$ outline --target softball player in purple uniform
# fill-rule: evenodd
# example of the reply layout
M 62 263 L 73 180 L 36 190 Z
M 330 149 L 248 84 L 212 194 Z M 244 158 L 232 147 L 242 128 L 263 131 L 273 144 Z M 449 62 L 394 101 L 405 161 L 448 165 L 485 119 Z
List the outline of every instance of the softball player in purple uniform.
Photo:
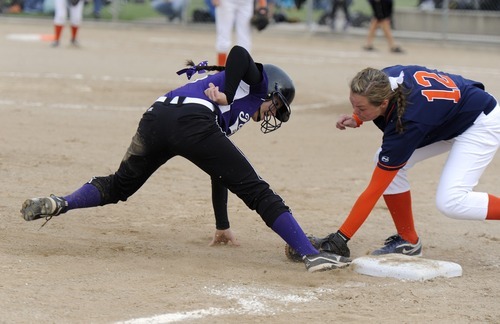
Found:
M 30 221 L 42 218 L 48 219 L 73 209 L 100 206 L 126 200 L 139 189 L 158 168 L 174 156 L 183 156 L 212 177 L 212 196 L 217 227 L 216 236 L 228 233 L 227 237 L 231 238 L 226 207 L 228 189 L 242 199 L 249 208 L 256 211 L 267 225 L 303 256 L 306 267 L 310 272 L 348 266 L 349 259 L 325 252 L 320 253 L 312 246 L 286 204 L 256 172 L 247 159 L 228 137 L 234 133 L 251 120 L 261 123 L 261 129 L 265 134 L 278 129 L 282 123 L 288 120 L 291 112 L 289 104 L 294 100 L 295 90 L 292 81 L 284 71 L 274 65 L 255 63 L 244 47 L 236 46 L 228 54 L 227 67 L 198 65 L 179 71 L 188 73 L 188 77 L 201 70 L 224 70 L 189 83 L 162 96 L 144 113 L 134 137 L 117 171 L 109 176 L 95 177 L 70 195 L 27 199 L 22 206 L 21 212 L 24 219 Z
M 383 133 L 382 145 L 375 155 L 376 165 L 369 185 L 356 201 L 349 215 L 337 232 L 315 242 L 316 247 L 344 256 L 351 256 L 346 243 L 362 225 L 382 195 L 394 221 L 397 233 L 386 240 L 384 246 L 371 254 L 401 253 L 408 255 L 422 255 L 422 245 L 414 226 L 410 190 L 407 173 L 417 162 L 449 151 L 437 188 L 436 201 L 437 208 L 445 215 L 452 218 L 471 220 L 500 220 L 500 197 L 483 192 L 473 191 L 485 169 L 494 157 L 500 144 L 500 109 L 495 98 L 486 92 L 483 84 L 460 76 L 420 66 L 405 66 L 397 65 L 380 70 L 369 68 L 360 71 L 353 79 L 350 86 L 350 99 L 354 114 L 340 116 L 336 125 L 337 129 L 355 128 L 367 121 L 372 121 Z

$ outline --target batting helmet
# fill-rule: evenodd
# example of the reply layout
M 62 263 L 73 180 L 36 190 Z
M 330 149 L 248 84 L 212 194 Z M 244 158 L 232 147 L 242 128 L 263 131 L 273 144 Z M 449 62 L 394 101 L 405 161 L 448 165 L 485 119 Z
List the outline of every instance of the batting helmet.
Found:
M 276 117 L 280 122 L 286 122 L 289 120 L 291 112 L 290 104 L 291 104 L 294 98 L 295 94 L 295 88 L 292 80 L 283 70 L 276 66 L 271 64 L 264 64 L 263 67 L 266 74 L 268 78 L 268 99 L 273 99 L 277 95 L 283 104 L 277 112 Z

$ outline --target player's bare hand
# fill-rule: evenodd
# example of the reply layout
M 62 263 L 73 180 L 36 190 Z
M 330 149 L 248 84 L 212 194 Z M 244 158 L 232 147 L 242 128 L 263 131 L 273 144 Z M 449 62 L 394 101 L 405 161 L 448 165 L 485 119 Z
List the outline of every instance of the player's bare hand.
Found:
M 219 105 L 226 105 L 228 104 L 226 95 L 222 92 L 219 91 L 219 87 L 214 85 L 213 83 L 209 83 L 209 87 L 204 91 L 205 95 L 212 101 L 215 102 Z
M 230 244 L 236 246 L 241 246 L 232 232 L 231 229 L 226 229 L 224 230 L 216 230 L 216 231 L 212 240 L 209 245 L 210 246 L 222 245 L 226 245 Z
M 339 117 L 336 124 L 336 128 L 341 129 L 339 130 L 344 130 L 347 128 L 345 127 L 355 128 L 358 126 L 355 119 L 351 116 L 353 115 L 345 115 L 346 114 L 339 116 Z
M 212 5 L 215 7 L 219 6 L 220 4 L 220 0 L 211 0 Z

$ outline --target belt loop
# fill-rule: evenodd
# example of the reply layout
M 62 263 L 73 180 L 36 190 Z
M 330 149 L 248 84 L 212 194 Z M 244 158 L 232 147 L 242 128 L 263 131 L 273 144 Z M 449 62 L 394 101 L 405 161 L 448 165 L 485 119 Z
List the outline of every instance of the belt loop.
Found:
M 166 105 L 170 104 L 170 102 L 171 102 L 173 98 L 169 98 L 164 96 L 160 96 L 156 101 L 157 102 L 161 102 Z
M 185 96 L 179 96 L 178 99 L 178 101 L 176 105 L 178 107 L 182 106 L 183 103 L 186 98 Z

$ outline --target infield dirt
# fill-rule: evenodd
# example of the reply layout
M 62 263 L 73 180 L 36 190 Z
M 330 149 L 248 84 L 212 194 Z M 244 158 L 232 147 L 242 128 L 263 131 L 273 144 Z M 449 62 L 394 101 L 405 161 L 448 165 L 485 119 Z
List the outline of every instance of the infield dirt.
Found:
M 24 22 L 1 18 L 0 23 L 0 177 L 2 181 L 0 211 L 0 323 L 108 323 L 164 315 L 159 322 L 180 321 L 192 323 L 307 323 L 331 321 L 349 323 L 500 323 L 500 222 L 452 221 L 439 213 L 434 204 L 434 193 L 446 155 L 418 164 L 410 174 L 416 227 L 424 245 L 424 258 L 457 262 L 463 267 L 463 277 L 414 282 L 362 276 L 349 269 L 309 274 L 302 263 L 291 263 L 284 256 L 284 242 L 232 194 L 229 200 L 230 221 L 242 246 L 207 247 L 214 230 L 209 177 L 185 160 L 177 157 L 165 165 L 127 202 L 98 208 L 77 210 L 53 219 L 40 230 L 41 221 L 25 222 L 18 211 L 26 197 L 69 194 L 92 177 L 112 174 L 123 156 L 143 112 L 161 94 L 186 82 L 185 77 L 175 75 L 187 59 L 215 61 L 213 26 L 84 24 L 81 30 L 81 48 L 69 47 L 69 29 L 65 29 L 60 48 L 52 48 L 44 41 L 21 41 L 11 35 L 52 34 L 51 21 Z M 378 68 L 396 64 L 419 64 L 453 72 L 484 82 L 488 90 L 500 98 L 500 46 L 399 40 L 407 53 L 402 55 L 389 54 L 383 37 L 376 40 L 377 52 L 362 52 L 364 37 L 335 34 L 313 34 L 272 27 L 254 35 L 254 60 L 279 65 L 294 79 L 297 91 L 291 118 L 279 131 L 264 136 L 256 123 L 250 123 L 232 137 L 258 171 L 287 202 L 305 232 L 321 236 L 337 230 L 371 177 L 373 155 L 381 142 L 381 134 L 371 122 L 356 130 L 339 131 L 334 128 L 337 115 L 352 111 L 348 99 L 348 83 L 357 71 L 369 65 Z M 361 256 L 378 247 L 396 230 L 382 200 L 349 244 L 353 257 Z M 500 195 L 500 156 L 490 166 L 476 189 Z

